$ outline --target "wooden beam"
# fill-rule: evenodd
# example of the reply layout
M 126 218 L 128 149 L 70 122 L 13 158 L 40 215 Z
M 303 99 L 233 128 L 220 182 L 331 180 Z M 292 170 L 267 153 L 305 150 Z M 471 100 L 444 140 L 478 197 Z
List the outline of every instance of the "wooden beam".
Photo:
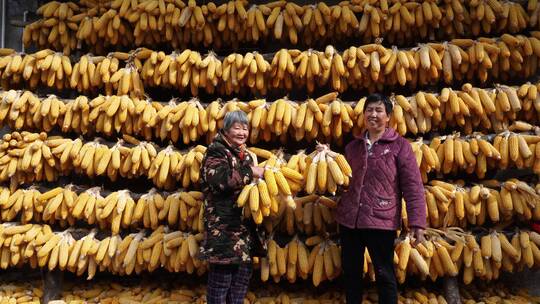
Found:
M 442 280 L 444 280 L 444 290 L 445 298 L 448 304 L 461 304 L 461 298 L 459 290 L 459 286 L 458 281 L 456 277 L 446 277 Z
M 52 271 L 44 270 L 42 272 L 42 277 L 43 281 L 44 291 L 42 302 L 46 304 L 54 300 L 59 300 L 61 296 L 63 289 L 64 274 L 60 269 L 56 269 Z

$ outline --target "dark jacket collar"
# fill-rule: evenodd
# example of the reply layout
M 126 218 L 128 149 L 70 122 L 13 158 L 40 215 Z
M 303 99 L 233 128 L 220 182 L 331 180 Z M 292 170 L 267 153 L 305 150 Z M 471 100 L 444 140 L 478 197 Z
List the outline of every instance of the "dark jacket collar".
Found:
M 399 138 L 399 134 L 392 128 L 388 126 L 379 141 L 384 142 L 392 142 L 398 139 Z M 356 137 L 355 135 L 355 138 L 361 141 L 365 141 L 366 140 L 367 130 L 366 130 Z
M 224 146 L 228 149 L 235 153 L 235 154 L 240 155 L 241 151 L 241 147 L 239 146 L 235 146 L 230 143 L 229 142 L 224 134 L 223 130 L 221 129 L 216 135 L 214 139 L 215 142 L 220 144 Z

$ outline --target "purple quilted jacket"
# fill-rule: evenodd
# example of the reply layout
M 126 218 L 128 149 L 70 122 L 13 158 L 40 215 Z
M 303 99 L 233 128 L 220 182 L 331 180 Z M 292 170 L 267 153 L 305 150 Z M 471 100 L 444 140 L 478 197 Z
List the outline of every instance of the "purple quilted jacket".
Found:
M 401 225 L 401 198 L 405 197 L 409 227 L 426 228 L 426 211 L 423 185 L 416 159 L 409 142 L 398 134 L 394 129 L 388 128 L 380 139 L 375 143 L 368 154 L 367 143 L 364 134 L 347 145 L 345 150 L 346 158 L 352 168 L 353 175 L 348 189 L 342 196 L 336 211 L 336 222 L 349 228 L 393 230 L 399 229 Z

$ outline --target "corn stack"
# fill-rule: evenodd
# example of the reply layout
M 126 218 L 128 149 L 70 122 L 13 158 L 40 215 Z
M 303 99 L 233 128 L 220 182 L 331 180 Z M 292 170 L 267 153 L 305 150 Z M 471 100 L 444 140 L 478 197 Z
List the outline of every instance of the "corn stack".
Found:
M 119 133 L 136 136 L 148 140 L 171 140 L 176 143 L 181 138 L 185 145 L 200 140 L 206 132 L 206 143 L 210 142 L 222 123 L 222 118 L 227 111 L 241 110 L 247 113 L 250 123 L 250 143 L 279 140 L 284 144 L 292 140 L 312 139 L 323 139 L 328 142 L 333 141 L 342 146 L 343 137 L 350 134 L 359 135 L 363 128 L 363 109 L 365 97 L 354 103 L 340 101 L 335 92 L 301 102 L 293 102 L 284 97 L 269 105 L 263 98 L 244 102 L 234 99 L 223 104 L 219 99 L 204 107 L 199 100 L 180 101 L 176 99 L 163 103 L 124 95 L 100 96 L 89 100 L 84 94 L 72 100 L 65 100 L 52 95 L 41 99 L 30 91 L 9 90 L 1 93 L 0 122 L 16 130 L 42 130 L 48 132 L 58 127 L 64 132 L 76 132 L 83 135 L 97 132 L 110 137 Z M 409 97 L 397 95 L 391 97 L 395 102 L 394 113 L 390 123 L 401 135 L 412 134 L 425 134 L 431 131 L 444 130 L 449 127 L 460 129 L 465 135 L 470 135 L 475 131 L 495 132 L 502 133 L 507 129 L 516 133 L 534 131 L 538 116 L 535 102 L 539 84 L 527 82 L 515 87 L 497 85 L 495 89 L 474 88 L 469 84 L 462 85 L 462 91 L 445 88 L 438 94 L 421 92 Z
M 412 149 L 415 155 L 417 164 L 419 166 L 422 179 L 424 183 L 428 182 L 428 174 L 433 171 L 436 171 L 440 170 L 441 164 L 438 156 L 435 150 L 430 147 L 433 143 L 433 142 L 437 142 L 437 139 L 433 139 L 429 146 L 425 143 L 424 143 L 422 137 L 417 140 L 411 143 Z
M 191 234 L 178 231 L 169 231 L 165 226 L 160 226 L 154 229 L 147 237 L 145 231 L 130 234 L 124 237 L 117 235 L 111 235 L 101 239 L 96 238 L 95 230 L 75 241 L 70 230 L 58 232 L 51 231 L 50 226 L 34 224 L 19 225 L 15 223 L 3 223 L 1 227 L 1 237 L 7 245 L 2 248 L 2 259 L 0 266 L 3 269 L 27 264 L 34 268 L 58 269 L 75 273 L 80 276 L 86 274 L 88 279 L 92 279 L 97 271 L 106 271 L 117 274 L 126 275 L 147 271 L 151 272 L 160 267 L 172 272 L 183 272 L 203 274 L 206 270 L 206 264 L 197 259 L 199 248 L 198 244 L 203 238 L 202 234 Z
M 207 264 L 197 259 L 199 243 L 203 238 L 203 234 L 191 234 L 179 231 L 169 231 L 165 226 L 159 226 L 149 234 L 144 231 L 123 236 L 115 235 L 96 237 L 96 230 L 76 240 L 73 236 L 74 231 L 70 229 L 55 233 L 48 225 L 5 223 L 0 226 L 2 241 L 0 268 L 5 269 L 16 266 L 29 265 L 33 268 L 61 269 L 81 275 L 86 274 L 89 280 L 100 270 L 122 275 L 146 271 L 151 272 L 161 267 L 171 272 L 204 273 Z M 427 241 L 412 248 L 409 238 L 400 239 L 396 248 L 394 260 L 400 282 L 404 281 L 406 277 L 417 275 L 435 280 L 439 277 L 463 275 L 464 284 L 469 284 L 474 277 L 489 281 L 497 279 L 501 271 L 512 272 L 525 268 L 531 268 L 540 265 L 540 236 L 536 232 L 521 230 L 506 232 L 493 230 L 487 234 L 474 235 L 454 228 L 444 232 L 429 228 Z M 313 236 L 302 241 L 296 236 L 284 247 L 279 246 L 273 239 L 268 242 L 268 256 L 258 259 L 262 279 L 268 279 L 271 275 L 274 281 L 279 281 L 283 275 L 292 283 L 298 278 L 307 279 L 309 274 L 315 286 L 326 280 L 331 280 L 337 277 L 341 270 L 339 246 L 327 237 Z M 374 272 L 369 253 L 365 252 L 364 272 L 374 280 Z
M 197 191 L 161 193 L 154 189 L 142 195 L 132 193 L 127 190 L 116 191 L 107 194 L 97 187 L 85 189 L 74 185 L 39 191 L 34 186 L 27 189 L 19 189 L 12 193 L 6 188 L 1 189 L 2 197 L 0 201 L 2 221 L 7 222 L 17 220 L 24 224 L 40 222 L 52 224 L 58 223 L 61 227 L 74 226 L 77 220 L 85 222 L 91 225 L 97 225 L 102 229 L 109 229 L 113 235 L 119 234 L 121 230 L 139 227 L 155 229 L 162 224 L 166 224 L 170 227 L 176 227 L 181 230 L 197 232 L 202 231 L 202 193 Z
M 305 190 L 307 194 L 312 194 L 316 192 L 321 193 L 329 192 L 334 196 L 339 186 L 348 186 L 349 180 L 352 176 L 352 170 L 350 166 L 343 155 L 330 150 L 329 146 L 327 145 L 318 144 L 316 150 L 306 157 L 306 167 L 303 173 L 306 180 Z
M 288 206 L 280 209 L 277 216 L 264 223 L 265 227 L 269 233 L 276 231 L 284 233 L 292 236 L 297 233 L 301 233 L 307 236 L 318 235 L 336 231 L 336 223 L 334 217 L 333 210 L 337 207 L 338 197 L 328 197 L 313 194 L 294 198 L 296 206 L 294 209 Z
M 458 181 L 454 184 L 435 180 L 430 181 L 430 185 L 425 187 L 426 202 L 429 226 L 434 228 L 445 227 L 460 227 L 465 228 L 470 225 L 482 226 L 489 222 L 496 223 L 517 220 L 525 222 L 539 219 L 539 212 L 538 195 L 534 187 L 516 179 L 511 179 L 502 183 L 491 180 L 487 180 L 472 186 L 465 186 L 463 181 Z
M 147 193 L 139 194 L 124 190 L 113 192 L 107 192 L 99 188 L 88 188 L 72 185 L 50 189 L 37 186 L 19 188 L 12 192 L 9 188 L 0 188 L 0 218 L 5 222 L 17 220 L 23 223 L 41 222 L 51 224 L 58 224 L 62 227 L 73 226 L 77 220 L 98 225 L 103 229 L 110 229 L 114 235 L 123 230 L 136 227 L 153 228 L 162 225 L 178 228 L 183 231 L 202 232 L 202 193 L 195 191 L 159 192 L 153 188 Z M 476 185 L 465 185 L 464 180 L 453 183 L 433 180 L 425 187 L 426 205 L 428 217 L 428 225 L 433 228 L 456 227 L 466 228 L 472 225 L 481 225 L 513 221 L 523 222 L 540 219 L 540 200 L 535 187 L 517 179 L 511 179 L 501 183 L 493 180 L 488 180 Z M 312 195 L 294 197 L 294 205 L 278 200 L 273 208 L 278 208 L 274 213 L 271 205 L 270 214 L 263 218 L 264 227 L 270 233 L 277 231 L 293 235 L 300 233 L 309 236 L 336 231 L 333 212 L 340 198 Z M 407 222 L 406 210 L 403 210 L 403 221 Z M 246 203 L 250 202 L 248 197 Z
M 134 303 L 141 303 L 147 301 L 159 301 L 195 303 L 202 303 L 205 295 L 206 286 L 202 284 L 192 285 L 185 285 L 167 282 L 160 278 L 155 282 L 147 284 L 143 287 L 127 283 L 120 283 L 105 279 L 100 282 L 86 282 L 74 281 L 66 283 L 66 288 L 62 295 L 61 303 L 74 304 L 99 302 L 104 303 L 109 303 L 119 299 L 123 301 L 130 301 Z M 276 285 L 262 288 L 255 288 L 249 291 L 246 297 L 247 303 L 266 303 L 291 300 L 307 302 L 316 304 L 323 303 L 338 303 L 343 300 L 343 295 L 332 286 L 319 295 L 313 295 L 312 291 L 306 288 L 301 288 L 293 292 L 286 292 L 281 290 Z M 487 302 L 498 303 L 509 301 L 520 303 L 529 303 L 538 301 L 538 298 L 531 295 L 525 290 L 514 290 L 499 283 L 487 286 L 481 286 L 477 284 L 460 287 L 462 301 L 471 304 Z M 1 297 L 8 298 L 20 299 L 22 304 L 27 295 L 31 295 L 32 303 L 40 303 L 39 298 L 43 293 L 43 288 L 40 281 L 31 280 L 27 282 L 10 282 L 2 284 L 0 291 Z M 407 288 L 400 291 L 399 301 L 427 301 L 442 304 L 446 303 L 443 291 L 433 287 L 423 287 L 421 288 Z M 365 303 L 377 303 L 377 291 L 371 288 L 366 291 Z
M 20 183 L 38 181 L 55 181 L 59 175 L 65 175 L 74 172 L 91 177 L 105 175 L 113 181 L 117 180 L 119 176 L 130 178 L 145 176 L 153 181 L 155 185 L 161 188 L 174 189 L 176 181 L 181 181 L 184 188 L 188 188 L 190 184 L 198 182 L 200 167 L 206 147 L 199 145 L 194 147 L 184 154 L 170 146 L 158 152 L 152 143 L 135 141 L 135 145 L 130 147 L 122 140 L 111 146 L 102 143 L 97 139 L 90 142 L 84 142 L 80 139 L 73 140 L 68 138 L 56 137 L 49 137 L 44 133 L 30 133 L 23 131 L 22 133 L 16 132 L 4 135 L 2 153 L 5 162 L 2 168 L 3 176 L 1 180 L 6 181 L 10 178 L 12 186 Z
M 341 270 L 340 249 L 337 244 L 330 240 L 324 240 L 318 237 L 317 240 L 306 240 L 305 244 L 295 236 L 289 243 L 282 247 L 273 240 L 270 240 L 268 244 L 268 253 L 267 257 L 262 258 L 260 264 L 261 280 L 265 283 L 271 276 L 276 283 L 280 281 L 282 276 L 285 276 L 290 283 L 294 283 L 298 278 L 307 279 L 311 274 L 314 286 L 318 286 L 323 280 L 333 280 L 340 274 Z M 306 244 L 316 245 L 310 252 Z
M 505 81 L 517 73 L 523 77 L 530 77 L 536 73 L 538 57 L 540 53 L 540 32 L 530 32 L 529 36 L 504 34 L 500 38 L 458 39 L 443 43 L 420 44 L 417 48 L 398 50 L 385 47 L 379 44 L 369 44 L 357 47 L 356 58 L 343 62 L 344 55 L 329 45 L 315 57 L 310 51 L 283 49 L 276 52 L 270 62 L 261 59 L 257 53 L 230 54 L 221 61 L 211 54 L 203 59 L 200 53 L 187 49 L 179 54 L 167 54 L 146 49 L 140 49 L 132 53 L 114 53 L 124 60 L 116 72 L 107 74 L 107 64 L 102 63 L 110 58 L 103 56 L 83 55 L 78 62 L 72 62 L 69 58 L 49 50 L 42 50 L 34 54 L 8 53 L 0 58 L 1 87 L 8 88 L 15 87 L 27 82 L 32 89 L 41 84 L 58 89 L 69 88 L 84 92 L 103 90 L 109 95 L 114 92 L 120 95 L 129 94 L 140 98 L 144 92 L 144 87 L 162 87 L 188 91 L 194 96 L 198 96 L 200 90 L 227 95 L 251 92 L 266 94 L 268 90 L 291 90 L 295 87 L 304 88 L 311 94 L 318 87 L 330 86 L 334 91 L 343 92 L 349 88 L 356 89 L 408 86 L 412 88 L 437 83 L 451 84 L 454 80 L 487 82 L 491 78 Z M 317 73 L 303 76 L 308 62 Z M 39 62 L 39 66 L 26 66 L 29 61 Z M 222 72 L 214 70 L 221 65 Z M 176 65 L 176 74 L 171 69 Z
M 15 132 L 4 137 L 4 145 L 8 146 L 4 151 L 2 171 L 3 181 L 11 177 L 12 190 L 16 189 L 17 183 L 45 180 L 54 181 L 61 175 L 66 175 L 74 172 L 91 177 L 105 175 L 114 181 L 121 177 L 128 178 L 146 176 L 161 188 L 171 189 L 176 181 L 180 181 L 185 189 L 199 182 L 199 170 L 205 148 L 197 145 L 186 154 L 182 154 L 171 147 L 158 151 L 151 143 L 134 141 L 135 147 L 122 141 L 110 147 L 97 141 L 87 142 L 62 138 L 46 138 L 45 134 Z M 489 166 L 494 168 L 505 169 L 503 159 L 512 159 L 514 154 L 506 156 L 505 148 L 506 135 L 510 139 L 518 141 L 517 145 L 510 144 L 511 148 L 516 148 L 519 153 L 513 167 L 521 168 L 530 166 L 539 160 L 530 153 L 539 137 L 518 133 L 502 133 L 493 138 L 493 144 L 482 137 L 464 138 L 458 137 L 434 138 L 429 146 L 419 142 L 413 142 L 413 148 L 420 163 L 421 172 L 426 180 L 432 163 L 436 173 L 469 172 L 473 169 L 481 178 L 489 168 L 484 166 L 485 155 L 492 158 L 501 157 L 501 161 L 490 161 Z M 261 163 L 268 168 L 264 184 L 272 183 L 272 178 L 282 174 L 286 182 L 276 185 L 290 206 L 295 206 L 289 196 L 303 189 L 305 179 L 307 193 L 327 191 L 335 195 L 338 185 L 346 185 L 350 170 L 343 156 L 324 149 L 320 152 L 316 151 L 309 157 L 302 152 L 291 156 L 287 162 L 272 156 L 270 152 L 257 152 L 271 159 Z M 527 213 L 523 214 L 521 208 L 516 211 L 527 218 L 537 217 L 536 199 L 531 201 Z M 449 203 L 454 197 L 447 195 L 441 195 L 438 191 L 433 193 L 438 201 Z M 465 201 L 466 213 L 477 215 L 482 210 L 491 208 L 478 208 L 473 213 Z M 464 217 L 463 208 L 459 207 L 456 214 L 460 221 Z M 21 210 L 18 203 L 17 208 L 12 210 L 11 218 Z M 272 209 L 274 214 L 279 211 L 279 202 Z M 489 216 L 497 222 L 497 216 L 492 212 Z M 443 159 L 443 166 L 439 170 L 440 159 Z M 527 156 L 525 163 L 519 161 Z M 272 196 L 276 196 L 276 192 L 269 192 Z M 322 154 L 325 161 L 319 161 Z M 446 208 L 439 210 L 446 214 Z M 454 187 L 450 185 L 450 191 L 454 191 Z M 527 141 L 531 142 L 531 146 L 526 145 Z M 439 164 L 433 160 L 439 159 Z M 461 190 L 456 196 L 461 196 Z M 266 197 L 264 202 L 269 203 Z M 529 193 L 535 193 L 529 189 Z
M 258 165 L 264 168 L 264 176 L 245 186 L 240 193 L 237 201 L 238 207 L 244 207 L 244 213 L 247 218 L 252 217 L 256 224 L 261 224 L 264 218 L 278 213 L 281 205 L 285 204 L 292 209 L 296 209 L 296 204 L 292 196 L 293 194 L 292 190 L 296 190 L 300 188 L 303 182 L 303 176 L 297 171 L 291 168 L 287 167 L 287 165 L 279 155 L 274 155 L 270 152 L 262 149 L 252 149 L 253 153 L 266 155 L 268 159 Z M 298 185 L 291 187 L 291 184 Z
M 308 46 L 331 42 L 344 41 L 355 38 L 367 43 L 379 37 L 393 44 L 404 44 L 415 39 L 442 39 L 460 36 L 478 36 L 484 34 L 515 33 L 537 25 L 538 11 L 536 4 L 530 4 L 525 8 L 517 3 L 499 1 L 481 2 L 456 2 L 448 6 L 435 2 L 423 1 L 400 4 L 371 2 L 363 0 L 331 5 L 319 2 L 312 6 L 289 3 L 277 3 L 250 5 L 246 2 L 233 0 L 219 5 L 213 2 L 203 4 L 155 0 L 132 4 L 128 1 L 114 1 L 104 4 L 97 10 L 94 3 L 51 2 L 41 6 L 37 12 L 42 18 L 27 26 L 23 35 L 25 46 L 36 45 L 41 48 L 51 48 L 69 53 L 79 48 L 78 43 L 95 53 L 104 54 L 108 50 L 119 46 L 134 49 L 140 46 L 152 46 L 156 44 L 171 45 L 175 48 L 184 48 L 188 46 L 225 47 L 252 44 L 263 41 L 285 41 L 293 45 L 300 44 Z

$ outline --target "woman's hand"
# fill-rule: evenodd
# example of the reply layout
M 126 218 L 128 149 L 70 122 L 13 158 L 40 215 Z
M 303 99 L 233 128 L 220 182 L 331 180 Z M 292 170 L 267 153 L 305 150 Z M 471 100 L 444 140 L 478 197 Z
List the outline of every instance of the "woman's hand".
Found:
M 252 166 L 251 168 L 253 173 L 253 176 L 258 178 L 262 178 L 264 175 L 264 168 L 256 166 Z
M 423 243 L 425 240 L 424 233 L 424 229 L 415 227 L 410 229 L 410 234 L 415 245 L 421 243 Z

